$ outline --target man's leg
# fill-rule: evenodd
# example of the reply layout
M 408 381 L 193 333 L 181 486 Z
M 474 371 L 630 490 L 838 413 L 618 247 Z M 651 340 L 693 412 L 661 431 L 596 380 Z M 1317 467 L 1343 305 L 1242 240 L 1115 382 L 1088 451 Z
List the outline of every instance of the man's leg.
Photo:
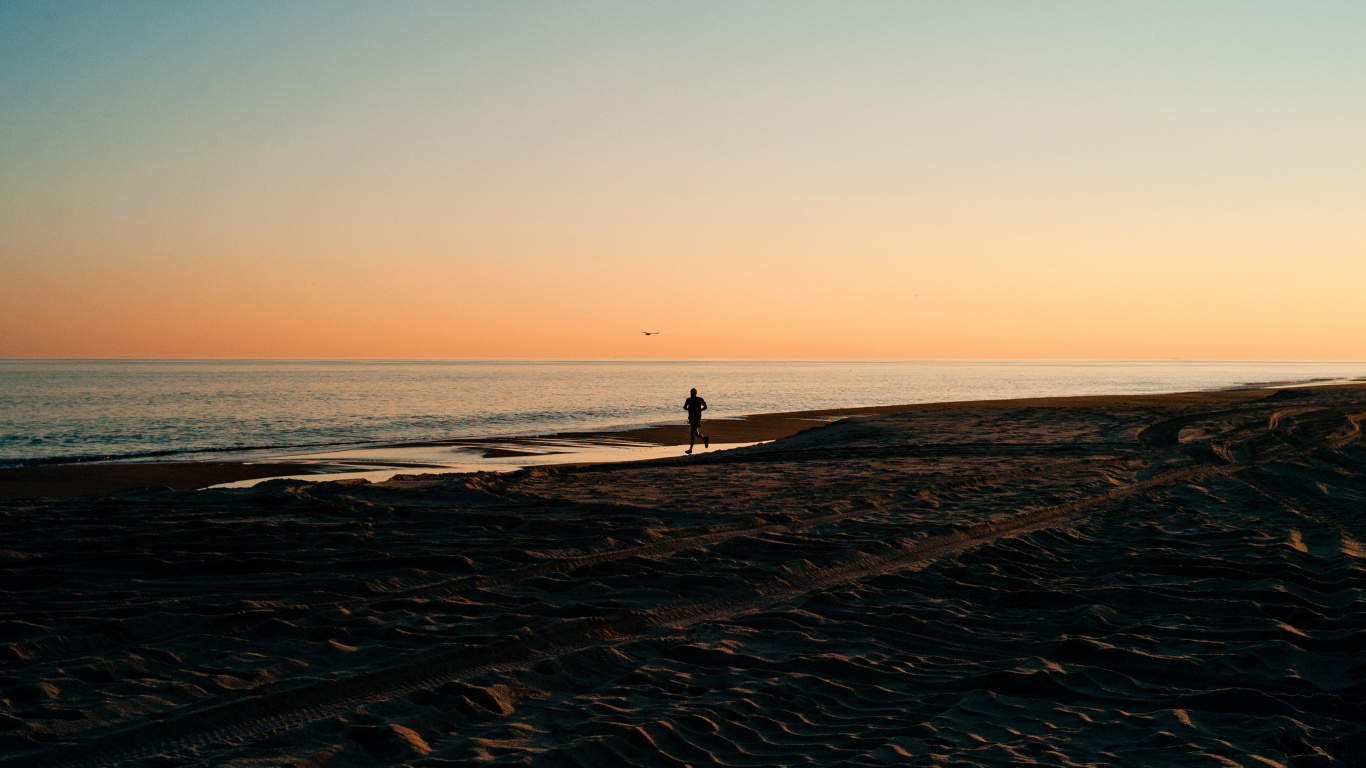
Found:
M 692 453 L 698 431 L 698 427 L 695 425 L 690 425 L 690 444 L 688 450 L 686 451 L 687 455 Z

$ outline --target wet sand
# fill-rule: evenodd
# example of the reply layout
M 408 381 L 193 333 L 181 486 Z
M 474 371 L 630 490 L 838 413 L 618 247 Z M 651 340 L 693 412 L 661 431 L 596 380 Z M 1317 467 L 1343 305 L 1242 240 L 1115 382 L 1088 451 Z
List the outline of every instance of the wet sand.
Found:
M 146 487 L 166 487 L 175 490 L 200 489 L 239 481 L 306 474 L 353 471 L 357 468 L 288 461 L 230 462 L 170 461 L 164 462 L 87 463 L 0 468 L 0 499 L 69 498 Z M 496 438 L 395 445 L 437 447 L 444 446 L 489 447 L 479 452 L 485 459 L 565 453 L 567 462 L 572 462 L 571 451 L 547 451 L 543 449 L 525 453 L 502 446 L 526 441 L 529 445 L 555 439 L 629 441 L 669 446 L 688 445 L 688 427 L 673 425 L 618 432 L 576 432 L 559 434 L 533 440 L 516 438 Z M 715 444 L 750 443 L 777 439 L 827 422 L 828 417 L 803 418 L 799 415 L 764 415 L 734 420 L 707 421 L 705 431 Z M 385 462 L 365 462 L 365 466 L 386 467 Z
M 317 470 L 311 467 L 288 463 L 249 464 L 241 462 L 144 462 L 140 463 L 89 463 L 9 468 L 0 468 L 0 499 L 44 498 L 65 498 L 108 493 L 131 488 L 160 486 L 176 490 L 191 490 L 229 482 L 309 473 Z
M 860 415 L 761 445 L 698 457 L 474 475 L 412 476 L 378 484 L 271 481 L 247 490 L 141 491 L 72 500 L 0 501 L 0 765 L 164 766 L 581 765 L 1356 765 L 1366 757 L 1366 571 L 1366 451 L 1360 443 L 1366 388 L 1313 389 L 920 406 Z
M 191 490 L 247 480 L 306 474 L 354 471 L 355 467 L 335 467 L 286 461 L 238 462 L 176 462 L 96 463 L 0 468 L 0 499 L 43 498 L 66 498 L 146 487 L 166 487 L 175 490 Z M 706 419 L 703 430 L 715 444 L 738 444 L 776 440 L 846 415 L 892 411 L 916 406 L 883 407 L 752 415 L 736 419 Z M 534 444 L 548 440 L 592 441 L 603 440 L 648 443 L 666 446 L 688 445 L 689 427 L 681 424 L 620 431 L 587 431 L 560 433 L 537 439 L 501 438 L 479 438 L 454 441 L 398 444 L 394 447 L 417 446 L 491 446 L 481 452 L 484 458 L 514 457 L 522 454 L 502 446 L 523 442 Z M 548 455 L 542 449 L 525 455 Z

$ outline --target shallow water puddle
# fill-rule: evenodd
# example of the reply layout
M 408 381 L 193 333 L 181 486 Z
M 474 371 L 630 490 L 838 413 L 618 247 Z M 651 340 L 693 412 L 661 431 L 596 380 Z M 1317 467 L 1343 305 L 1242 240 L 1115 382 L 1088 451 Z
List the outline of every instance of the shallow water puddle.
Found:
M 487 472 L 509 472 L 524 468 L 568 464 L 644 461 L 685 455 L 686 446 L 664 446 L 606 439 L 586 440 L 544 439 L 534 438 L 503 442 L 448 444 L 404 445 L 349 449 L 340 451 L 272 457 L 271 462 L 284 461 L 329 468 L 325 473 L 293 475 L 240 481 L 213 486 L 217 488 L 245 488 L 269 480 L 287 479 L 320 482 L 363 479 L 372 482 L 382 482 L 398 475 Z M 711 448 L 696 445 L 693 456 L 760 444 L 759 442 L 718 444 Z

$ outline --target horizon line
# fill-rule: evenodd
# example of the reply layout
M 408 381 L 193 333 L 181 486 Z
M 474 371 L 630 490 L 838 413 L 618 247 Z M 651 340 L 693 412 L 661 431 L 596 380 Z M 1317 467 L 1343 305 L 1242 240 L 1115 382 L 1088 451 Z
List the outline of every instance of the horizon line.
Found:
M 42 357 L 0 357 L 0 362 L 163 362 L 427 362 L 1066 362 L 1209 363 L 1366 363 L 1366 359 L 1283 358 L 1043 358 L 903 358 L 883 357 L 861 358 L 813 357 L 662 357 L 658 358 L 638 357 L 337 357 Z

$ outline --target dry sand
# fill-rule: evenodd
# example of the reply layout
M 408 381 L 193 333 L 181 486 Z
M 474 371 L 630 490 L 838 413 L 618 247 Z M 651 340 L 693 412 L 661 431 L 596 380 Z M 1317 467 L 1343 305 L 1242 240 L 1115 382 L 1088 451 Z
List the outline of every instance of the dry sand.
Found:
M 422 476 L 379 484 L 271 481 L 250 490 L 147 491 L 84 499 L 0 502 L 0 765 L 238 766 L 505 765 L 1361 765 L 1366 753 L 1365 451 L 1360 443 L 1366 388 L 1337 387 L 1182 396 L 963 404 L 860 415 L 762 446 L 648 463 L 540 469 L 502 475 Z

